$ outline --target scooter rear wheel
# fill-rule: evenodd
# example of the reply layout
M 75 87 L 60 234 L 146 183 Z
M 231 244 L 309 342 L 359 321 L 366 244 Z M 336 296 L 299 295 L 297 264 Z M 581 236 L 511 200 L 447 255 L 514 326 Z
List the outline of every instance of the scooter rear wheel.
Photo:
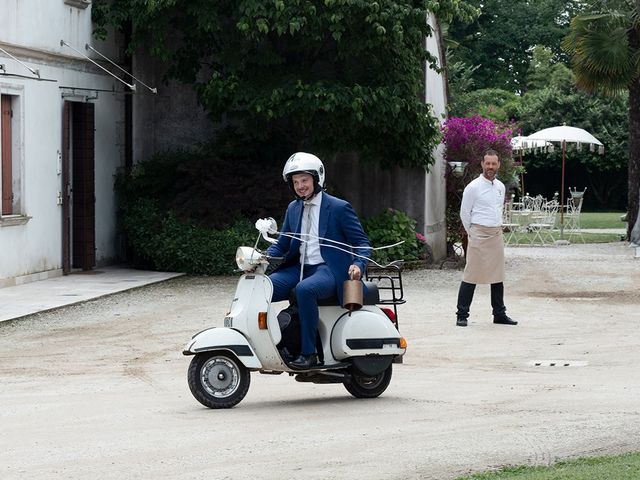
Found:
M 376 375 L 368 375 L 361 372 L 354 368 L 350 372 L 351 376 L 350 380 L 344 383 L 346 390 L 352 395 L 357 398 L 375 398 L 382 394 L 386 389 L 390 383 L 392 375 L 392 364 L 387 369 L 381 373 Z
M 188 370 L 188 383 L 193 396 L 203 405 L 211 409 L 230 408 L 236 405 L 245 397 L 250 385 L 250 371 L 232 355 L 226 352 L 205 352 L 194 356 Z

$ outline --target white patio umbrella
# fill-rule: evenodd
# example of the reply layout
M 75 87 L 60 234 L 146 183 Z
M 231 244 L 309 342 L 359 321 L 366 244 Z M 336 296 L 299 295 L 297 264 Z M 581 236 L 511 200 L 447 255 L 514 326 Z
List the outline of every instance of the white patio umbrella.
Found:
M 526 137 L 527 141 L 536 141 L 556 142 L 561 144 L 562 148 L 562 163 L 561 186 L 561 237 L 563 233 L 564 219 L 564 187 L 565 177 L 566 147 L 566 143 L 575 143 L 579 149 L 581 145 L 589 145 L 591 152 L 597 146 L 600 154 L 604 153 L 604 147 L 601 142 L 586 130 L 570 126 L 562 125 L 541 130 Z
M 525 136 L 513 136 L 510 142 L 513 152 L 518 152 L 520 156 L 520 167 L 523 163 L 523 154 L 527 151 L 542 149 L 546 149 L 553 146 L 551 142 L 543 140 L 531 140 Z M 525 191 L 524 182 L 524 174 L 521 170 L 520 177 L 520 188 L 523 195 Z
M 521 152 L 529 150 L 533 150 L 541 148 L 546 148 L 552 145 L 551 141 L 531 139 L 526 136 L 514 136 L 511 140 L 511 145 L 513 151 Z

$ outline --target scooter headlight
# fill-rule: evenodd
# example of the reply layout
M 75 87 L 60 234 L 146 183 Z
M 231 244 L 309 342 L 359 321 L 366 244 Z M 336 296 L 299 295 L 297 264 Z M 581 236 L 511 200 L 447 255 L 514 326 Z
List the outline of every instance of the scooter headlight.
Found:
M 261 254 L 257 251 L 250 247 L 239 247 L 236 252 L 236 263 L 239 269 L 245 271 L 249 271 L 254 269 L 260 262 Z

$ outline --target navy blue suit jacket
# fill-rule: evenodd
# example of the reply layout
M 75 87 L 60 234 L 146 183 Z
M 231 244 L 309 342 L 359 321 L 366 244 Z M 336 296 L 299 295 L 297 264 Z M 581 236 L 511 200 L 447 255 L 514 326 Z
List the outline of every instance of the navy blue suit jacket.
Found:
M 364 276 L 367 261 L 371 253 L 370 243 L 352 206 L 347 202 L 323 192 L 319 218 L 319 236 L 351 246 L 338 245 L 321 239 L 320 244 L 321 255 L 335 277 L 338 296 L 341 303 L 343 291 L 342 284 L 348 277 L 348 270 L 350 265 L 354 264 L 358 266 Z M 280 234 L 276 243 L 270 246 L 267 251 L 269 255 L 286 257 L 283 266 L 299 262 L 300 241 Z M 287 208 L 281 231 L 300 233 L 303 205 L 303 200 L 293 200 Z M 362 258 L 332 247 L 339 247 L 367 258 Z

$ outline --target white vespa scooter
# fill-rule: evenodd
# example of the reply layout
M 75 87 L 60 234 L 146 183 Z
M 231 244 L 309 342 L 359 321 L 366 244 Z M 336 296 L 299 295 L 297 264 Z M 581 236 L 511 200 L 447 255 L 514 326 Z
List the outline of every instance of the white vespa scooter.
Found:
M 318 353 L 323 363 L 306 370 L 294 370 L 287 365 L 288 353 L 282 346 L 281 322 L 291 319 L 284 311 L 279 313 L 271 301 L 274 286 L 265 272 L 270 263 L 276 264 L 283 259 L 268 256 L 251 247 L 238 247 L 236 254 L 236 262 L 239 269 L 245 272 L 240 278 L 229 312 L 224 319 L 224 327 L 209 328 L 194 335 L 183 351 L 183 355 L 194 355 L 188 370 L 188 384 L 193 395 L 203 405 L 210 408 L 232 408 L 244 398 L 250 386 L 250 371 L 257 371 L 264 374 L 281 374 L 285 372 L 302 382 L 325 383 L 342 383 L 350 394 L 358 398 L 374 398 L 383 393 L 391 381 L 393 360 L 399 361 L 406 350 L 406 342 L 397 329 L 397 312 L 384 307 L 384 303 L 395 305 L 404 301 L 380 301 L 377 282 L 367 282 L 367 291 L 360 309 L 351 312 L 337 304 L 337 298 L 321 301 L 319 305 Z M 390 286 L 380 287 L 391 291 L 393 299 L 398 299 L 397 284 L 392 281 Z M 273 233 L 278 229 L 274 221 L 269 219 L 272 223 L 269 233 Z M 263 230 L 262 235 L 270 241 L 274 241 Z

